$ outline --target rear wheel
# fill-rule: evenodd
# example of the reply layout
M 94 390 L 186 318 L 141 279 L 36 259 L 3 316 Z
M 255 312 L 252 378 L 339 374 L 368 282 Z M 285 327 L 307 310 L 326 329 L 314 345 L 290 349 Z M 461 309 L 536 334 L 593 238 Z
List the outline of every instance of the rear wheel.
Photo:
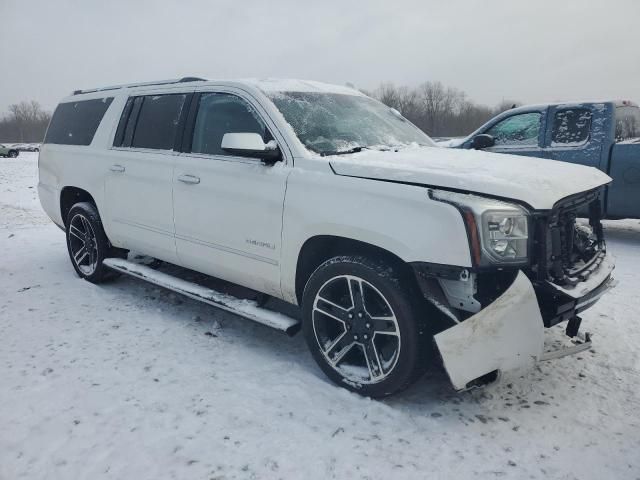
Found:
M 93 283 L 99 283 L 114 276 L 113 272 L 103 266 L 102 262 L 110 254 L 111 246 L 104 232 L 97 208 L 90 202 L 81 202 L 73 205 L 68 214 L 66 225 L 66 232 L 68 251 L 73 266 L 79 276 L 84 279 Z
M 421 308 L 415 301 L 413 285 L 392 266 L 366 258 L 345 256 L 332 258 L 321 265 L 312 275 L 306 285 L 303 297 L 303 327 L 305 338 L 315 360 L 326 375 L 336 383 L 365 396 L 382 397 L 395 393 L 407 387 L 423 373 L 427 366 L 429 348 L 425 340 L 427 333 L 420 318 Z
M 16 150 L 12 150 L 8 152 L 8 157 L 11 158 L 16 158 L 18 156 L 18 152 Z

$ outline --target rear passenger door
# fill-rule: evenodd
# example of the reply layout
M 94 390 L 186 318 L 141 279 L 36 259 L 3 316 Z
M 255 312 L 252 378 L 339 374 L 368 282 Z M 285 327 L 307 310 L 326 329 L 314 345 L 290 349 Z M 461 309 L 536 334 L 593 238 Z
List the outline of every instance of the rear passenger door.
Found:
M 107 168 L 105 186 L 108 228 L 109 234 L 119 245 L 170 262 L 177 262 L 174 233 L 172 185 L 174 163 L 177 153 L 176 144 L 180 144 L 182 128 L 192 93 L 159 91 L 129 98 L 125 107 L 116 133 Z
M 180 264 L 198 271 L 269 294 L 280 294 L 280 261 L 282 217 L 286 183 L 291 159 L 284 158 L 274 165 L 267 165 L 259 159 L 236 156 L 221 149 L 221 142 L 225 133 L 259 133 L 265 141 L 276 140 L 283 151 L 283 140 L 278 134 L 273 123 L 257 101 L 241 90 L 221 88 L 215 91 L 202 91 L 194 95 L 185 132 L 184 152 L 177 157 L 173 183 L 176 238 L 176 243 Z

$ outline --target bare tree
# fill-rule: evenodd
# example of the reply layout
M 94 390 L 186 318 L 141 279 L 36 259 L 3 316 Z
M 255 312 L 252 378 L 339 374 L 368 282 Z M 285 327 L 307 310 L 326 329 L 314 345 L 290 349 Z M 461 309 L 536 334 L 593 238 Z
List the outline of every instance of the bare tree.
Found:
M 39 103 L 34 100 L 29 101 L 23 101 L 17 104 L 13 104 L 8 107 L 9 115 L 0 121 L 0 138 L 4 141 L 31 142 L 39 142 L 43 140 L 45 132 L 51 116 L 48 112 L 44 111 Z
M 494 109 L 471 102 L 464 92 L 458 89 L 446 86 L 437 82 L 426 82 L 415 88 L 410 88 L 405 86 L 397 87 L 391 82 L 382 83 L 371 95 L 387 105 L 398 110 L 407 118 L 427 133 L 435 137 L 444 136 L 462 136 L 470 133 L 496 114 L 509 108 L 516 103 L 504 101 Z

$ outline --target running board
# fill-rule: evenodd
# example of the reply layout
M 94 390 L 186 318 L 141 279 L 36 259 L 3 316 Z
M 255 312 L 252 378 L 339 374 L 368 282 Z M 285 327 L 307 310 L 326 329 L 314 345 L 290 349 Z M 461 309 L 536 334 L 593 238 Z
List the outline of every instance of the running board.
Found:
M 105 266 L 113 270 L 138 278 L 188 297 L 202 302 L 284 332 L 292 336 L 300 329 L 300 321 L 280 313 L 256 306 L 257 302 L 228 295 L 153 269 L 147 266 L 119 258 L 107 258 L 102 262 Z

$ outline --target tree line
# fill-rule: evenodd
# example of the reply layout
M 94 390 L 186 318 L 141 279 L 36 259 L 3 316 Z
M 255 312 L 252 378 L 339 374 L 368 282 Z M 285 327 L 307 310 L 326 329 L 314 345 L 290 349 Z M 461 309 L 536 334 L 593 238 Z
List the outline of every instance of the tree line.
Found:
M 424 83 L 416 87 L 398 86 L 388 82 L 382 84 L 374 90 L 366 93 L 402 113 L 405 117 L 432 137 L 446 137 L 467 135 L 495 115 L 512 107 L 516 103 L 512 101 L 504 101 L 492 108 L 472 102 L 464 92 L 456 88 L 445 86 L 439 81 Z M 0 140 L 9 143 L 36 143 L 42 141 L 51 116 L 50 112 L 44 110 L 37 101 L 32 100 L 10 105 L 7 113 L 0 120 Z
M 8 109 L 8 113 L 2 118 L 0 118 L 0 141 L 11 143 L 40 143 L 44 138 L 45 133 L 51 117 L 50 112 L 45 111 L 37 101 L 33 100 L 10 105 Z
M 428 81 L 416 87 L 396 86 L 392 83 L 382 83 L 378 88 L 371 92 L 364 92 L 385 104 L 401 112 L 401 114 L 432 137 L 449 137 L 464 136 L 470 133 L 494 116 L 519 104 L 519 102 L 504 100 L 493 108 L 475 103 L 468 98 L 465 92 L 453 87 L 448 87 L 437 81 Z

